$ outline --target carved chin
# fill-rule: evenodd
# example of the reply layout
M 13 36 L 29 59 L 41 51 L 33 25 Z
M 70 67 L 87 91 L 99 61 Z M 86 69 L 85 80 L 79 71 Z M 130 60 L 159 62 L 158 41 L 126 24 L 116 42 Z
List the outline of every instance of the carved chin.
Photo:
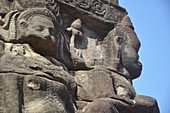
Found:
M 17 40 L 19 41 L 16 42 L 25 43 L 26 43 L 30 45 L 34 51 L 42 55 L 49 56 L 54 56 L 55 48 L 55 42 L 51 40 L 43 39 L 39 37 L 30 36 L 28 37 L 23 37 Z

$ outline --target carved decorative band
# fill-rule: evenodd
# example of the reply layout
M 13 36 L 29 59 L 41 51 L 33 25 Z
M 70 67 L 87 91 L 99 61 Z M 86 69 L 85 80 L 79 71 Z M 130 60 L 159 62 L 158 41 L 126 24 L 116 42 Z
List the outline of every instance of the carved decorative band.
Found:
M 90 7 L 90 0 L 75 0 L 75 4 L 79 7 L 83 9 L 89 9 Z
M 60 5 L 58 8 L 57 3 L 59 4 L 61 3 L 69 7 L 74 7 L 75 10 L 81 10 L 81 11 L 103 19 L 105 20 L 112 21 L 118 21 L 118 19 L 120 19 L 125 15 L 127 14 L 125 9 L 117 5 L 116 0 L 111 2 L 108 0 L 23 0 L 25 1 L 19 0 L 15 0 L 18 2 L 19 6 L 23 8 L 24 9 L 36 7 L 46 7 L 48 9 L 53 10 L 51 11 L 57 15 L 58 15 Z
M 93 0 L 91 6 L 92 4 L 92 8 L 91 8 L 94 13 L 98 15 L 103 16 L 106 14 L 106 7 L 104 5 L 101 1 L 102 0 Z
M 74 7 L 77 9 L 75 10 L 79 10 L 78 8 L 80 8 L 80 10 L 90 13 L 102 18 L 106 20 L 113 21 L 120 21 L 117 19 L 121 19 L 124 15 L 128 14 L 127 13 L 125 9 L 121 7 L 116 4 L 112 4 L 108 2 L 105 0 L 59 0 L 56 2 L 64 3 L 64 4 L 69 6 Z

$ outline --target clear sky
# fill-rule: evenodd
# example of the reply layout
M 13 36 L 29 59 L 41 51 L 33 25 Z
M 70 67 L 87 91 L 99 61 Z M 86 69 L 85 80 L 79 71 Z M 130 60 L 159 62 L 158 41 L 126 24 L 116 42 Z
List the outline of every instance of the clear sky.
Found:
M 139 94 L 151 96 L 157 99 L 160 110 L 161 113 L 170 113 L 170 0 L 119 0 L 119 4 L 127 10 L 134 26 L 139 39 L 140 39 L 142 45 L 139 52 L 141 62 L 143 63 L 143 70 L 141 76 L 135 80 L 134 81 L 134 86 L 136 90 Z

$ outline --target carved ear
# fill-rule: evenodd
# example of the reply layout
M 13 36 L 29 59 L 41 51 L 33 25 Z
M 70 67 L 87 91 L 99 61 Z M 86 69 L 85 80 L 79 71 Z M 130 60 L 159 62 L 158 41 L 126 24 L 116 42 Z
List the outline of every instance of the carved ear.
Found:
M 23 29 L 27 28 L 28 24 L 25 20 L 20 20 L 19 22 L 19 26 Z

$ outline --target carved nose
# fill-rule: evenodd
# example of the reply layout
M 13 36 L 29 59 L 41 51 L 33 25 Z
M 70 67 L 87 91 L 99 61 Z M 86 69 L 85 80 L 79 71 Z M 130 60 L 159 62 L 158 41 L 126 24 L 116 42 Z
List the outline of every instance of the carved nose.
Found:
M 43 38 L 46 39 L 51 39 L 50 30 L 49 29 L 45 29 L 43 33 Z

